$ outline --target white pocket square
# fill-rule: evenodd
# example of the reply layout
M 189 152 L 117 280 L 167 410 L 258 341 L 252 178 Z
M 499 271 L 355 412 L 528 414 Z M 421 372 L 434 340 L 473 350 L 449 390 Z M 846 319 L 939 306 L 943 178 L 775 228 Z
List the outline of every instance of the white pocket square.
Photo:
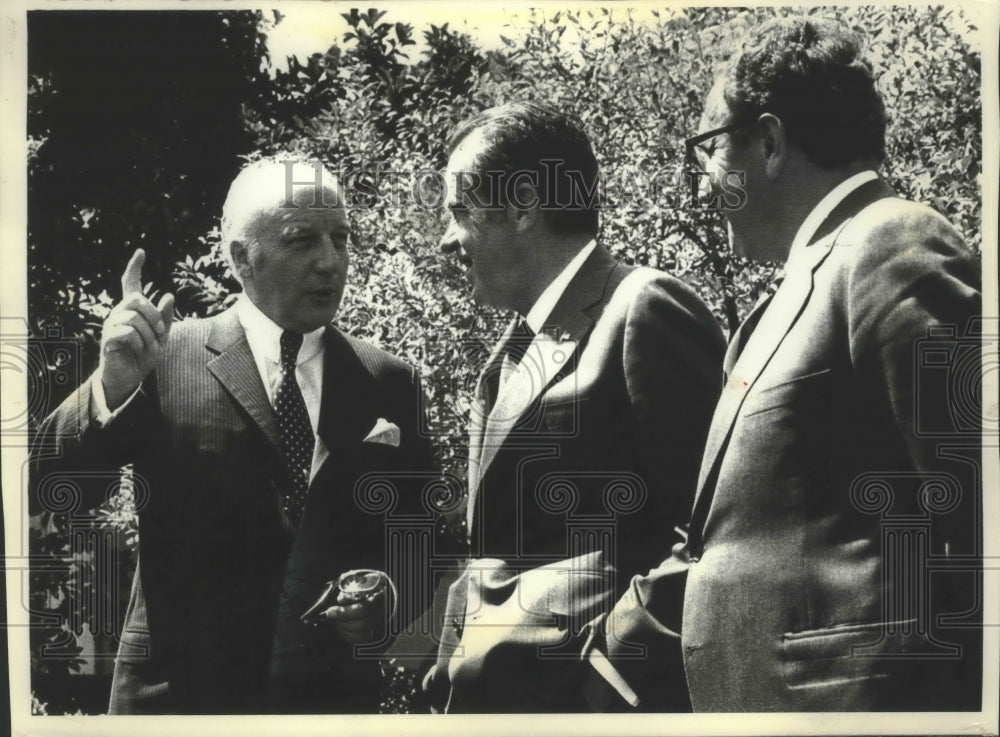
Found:
M 398 447 L 400 443 L 400 439 L 401 435 L 399 427 L 394 423 L 390 422 L 383 418 L 378 418 L 376 423 L 364 439 L 363 442 L 377 443 L 394 447 Z

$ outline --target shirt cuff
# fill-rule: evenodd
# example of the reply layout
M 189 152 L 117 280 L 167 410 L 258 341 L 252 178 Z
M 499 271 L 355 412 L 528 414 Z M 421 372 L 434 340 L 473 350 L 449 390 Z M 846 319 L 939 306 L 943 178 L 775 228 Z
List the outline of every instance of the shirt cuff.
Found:
M 91 394 L 90 411 L 91 417 L 99 427 L 105 427 L 117 417 L 134 399 L 141 389 L 141 383 L 127 399 L 117 408 L 113 411 L 108 408 L 105 392 L 103 386 L 103 374 L 99 368 L 91 380 Z
M 606 656 L 596 648 L 592 648 L 587 655 L 588 661 L 601 677 L 627 702 L 633 707 L 637 707 L 639 703 L 639 698 Z

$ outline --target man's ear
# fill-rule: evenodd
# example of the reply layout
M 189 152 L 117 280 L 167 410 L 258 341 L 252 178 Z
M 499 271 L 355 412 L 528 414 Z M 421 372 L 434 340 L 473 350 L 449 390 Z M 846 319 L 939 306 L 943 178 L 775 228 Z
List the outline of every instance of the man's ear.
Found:
M 525 232 L 531 230 L 541 215 L 539 195 L 534 185 L 524 179 L 515 182 L 512 192 L 508 192 L 508 200 L 506 206 L 506 217 L 515 224 L 518 232 Z
M 230 250 L 233 266 L 241 282 L 253 274 L 252 267 L 250 263 L 248 245 L 241 241 L 232 241 L 230 245 Z
M 760 135 L 761 154 L 764 161 L 766 175 L 770 179 L 776 179 L 783 169 L 788 153 L 788 142 L 785 129 L 781 119 L 770 113 L 764 113 L 758 119 L 757 125 Z

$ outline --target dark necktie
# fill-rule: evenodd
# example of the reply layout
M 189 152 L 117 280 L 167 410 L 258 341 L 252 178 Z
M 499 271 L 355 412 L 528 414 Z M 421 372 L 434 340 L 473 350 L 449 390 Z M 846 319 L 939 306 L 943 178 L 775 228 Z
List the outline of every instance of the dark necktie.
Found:
M 521 361 L 535 336 L 534 332 L 523 318 L 516 318 L 511 332 L 499 353 L 497 362 L 488 371 L 484 379 L 487 392 L 486 396 L 488 409 L 492 407 L 496 400 L 501 386 L 501 374 L 508 378 L 503 370 L 505 359 L 509 360 L 508 369 L 512 371 Z
M 535 333 L 523 318 L 518 318 L 515 325 L 511 338 L 507 346 L 507 354 L 515 367 L 523 359 L 528 347 L 535 337 Z
M 275 413 L 282 453 L 289 473 L 289 483 L 283 499 L 283 508 L 294 526 L 298 525 L 305 503 L 314 448 L 314 436 L 305 403 L 295 375 L 295 370 L 298 353 L 303 341 L 303 334 L 285 330 L 280 337 L 280 374 L 274 397 Z
M 742 352 L 774 297 L 785 276 L 783 271 L 779 271 L 765 289 L 756 306 L 739 330 L 737 350 L 735 354 L 737 358 Z

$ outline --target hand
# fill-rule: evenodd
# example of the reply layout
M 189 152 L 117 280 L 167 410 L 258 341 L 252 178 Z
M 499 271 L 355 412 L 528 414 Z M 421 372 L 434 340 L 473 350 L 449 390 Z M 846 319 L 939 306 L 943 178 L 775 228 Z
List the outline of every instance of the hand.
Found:
M 333 622 L 341 639 L 348 644 L 356 644 L 374 641 L 384 631 L 385 621 L 384 590 L 359 601 L 341 591 L 337 598 L 337 605 L 327 609 L 316 616 L 317 623 Z
M 157 307 L 142 293 L 141 272 L 145 257 L 143 249 L 137 249 L 128 263 L 121 279 L 123 298 L 113 309 L 103 324 L 100 363 L 106 399 L 109 409 L 114 410 L 124 402 L 159 363 L 168 339 L 173 317 L 174 297 L 170 294 L 163 295 Z
M 447 668 L 434 663 L 423 677 L 421 683 L 421 693 L 429 703 L 428 705 L 432 713 L 444 713 L 446 708 L 450 686 L 447 675 Z

